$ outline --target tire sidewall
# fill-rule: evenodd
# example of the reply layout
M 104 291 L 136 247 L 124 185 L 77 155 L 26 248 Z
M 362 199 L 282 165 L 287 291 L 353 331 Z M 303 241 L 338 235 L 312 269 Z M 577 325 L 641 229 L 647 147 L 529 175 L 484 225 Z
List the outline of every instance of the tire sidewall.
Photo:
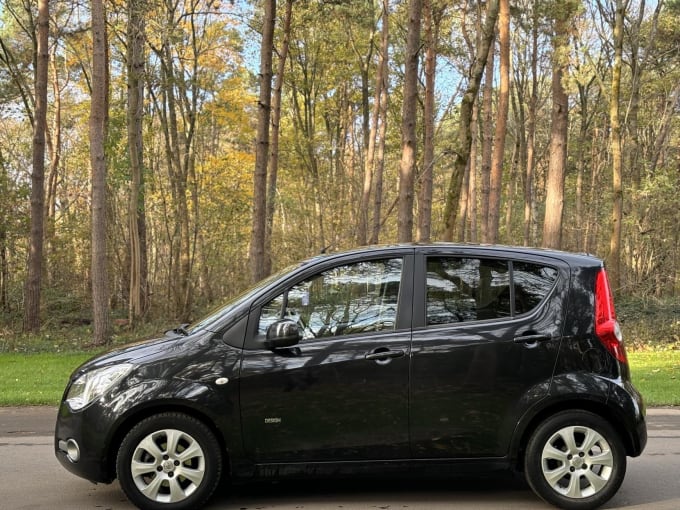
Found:
M 162 413 L 142 420 L 129 431 L 124 438 L 118 450 L 116 464 L 117 475 L 121 486 L 129 500 L 139 508 L 143 510 L 194 510 L 203 506 L 214 492 L 221 479 L 222 463 L 221 448 L 213 433 L 204 423 L 190 416 L 180 413 Z M 205 462 L 205 472 L 203 480 L 194 492 L 185 499 L 176 503 L 160 503 L 150 499 L 140 492 L 133 479 L 130 468 L 133 454 L 140 442 L 150 434 L 163 429 L 173 429 L 181 431 L 189 435 L 198 442 L 203 451 Z
M 609 500 L 618 490 L 624 478 L 626 469 L 626 455 L 620 436 L 608 422 L 599 416 L 586 411 L 566 411 L 557 414 L 547 419 L 538 426 L 528 442 L 525 457 L 525 474 L 526 480 L 534 492 L 548 503 L 567 510 L 589 510 L 599 507 Z M 609 444 L 614 459 L 611 476 L 606 485 L 595 494 L 589 497 L 576 499 L 567 497 L 555 491 L 546 480 L 542 468 L 542 451 L 547 442 L 557 431 L 570 426 L 586 426 L 598 432 Z

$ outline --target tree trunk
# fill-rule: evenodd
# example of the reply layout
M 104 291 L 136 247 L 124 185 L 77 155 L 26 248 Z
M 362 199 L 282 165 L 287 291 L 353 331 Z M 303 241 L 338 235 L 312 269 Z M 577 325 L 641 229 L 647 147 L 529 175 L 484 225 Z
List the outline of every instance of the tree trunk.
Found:
M 534 4 L 532 15 L 533 22 L 532 27 L 531 72 L 531 93 L 528 105 L 527 120 L 527 151 L 526 166 L 524 178 L 524 221 L 523 240 L 525 247 L 534 244 L 533 231 L 534 216 L 533 212 L 535 208 L 534 197 L 534 183 L 536 144 L 535 136 L 536 130 L 536 122 L 538 103 L 538 77 L 537 73 L 538 51 L 538 15 L 536 3 Z
M 468 85 L 461 102 L 458 137 L 455 152 L 454 166 L 446 195 L 444 240 L 453 241 L 457 211 L 465 169 L 468 164 L 472 141 L 471 130 L 472 109 L 476 99 L 490 48 L 495 34 L 495 25 L 498 17 L 499 7 L 499 0 L 490 0 L 487 5 L 487 11 L 481 43 L 478 47 L 478 52 L 474 60 Z
M 281 112 L 281 103 L 284 73 L 289 49 L 293 0 L 286 0 L 286 8 L 283 23 L 283 40 L 279 55 L 276 77 L 272 93 L 271 124 L 271 134 L 269 160 L 269 171 L 267 189 L 266 223 L 264 257 L 265 261 L 264 274 L 269 275 L 272 270 L 272 255 L 271 250 L 273 223 L 276 205 L 276 198 L 278 174 L 279 140 Z
M 479 221 L 481 239 L 483 243 L 487 243 L 489 235 L 487 230 L 489 210 L 490 182 L 491 166 L 493 151 L 493 87 L 495 58 L 493 40 L 487 56 L 484 78 L 485 76 L 485 81 L 482 96 L 482 126 L 481 133 L 482 151 L 480 181 L 480 223 Z
M 613 178 L 612 185 L 613 199 L 612 208 L 612 218 L 610 242 L 610 250 L 608 260 L 609 275 L 613 290 L 617 291 L 621 286 L 621 245 L 623 210 L 623 197 L 622 174 L 623 159 L 621 134 L 620 113 L 621 76 L 623 45 L 624 4 L 622 0 L 616 0 L 616 10 L 613 30 L 614 44 L 614 60 L 612 68 L 612 77 L 610 103 L 610 111 L 612 174 Z
M 144 70 L 145 62 L 144 47 L 146 3 L 135 0 L 128 0 L 127 60 L 128 88 L 127 126 L 128 134 L 128 151 L 130 162 L 130 185 L 128 211 L 130 246 L 130 280 L 128 314 L 130 325 L 134 326 L 141 320 L 147 308 L 147 290 L 145 206 L 143 183 L 143 139 L 142 132 L 144 92 Z
M 378 244 L 381 225 L 381 218 L 384 160 L 387 128 L 388 90 L 389 34 L 389 0 L 383 0 L 383 20 L 381 34 L 380 66 L 381 70 L 379 71 L 381 83 L 378 87 L 380 91 L 379 96 L 379 110 L 377 123 L 379 124 L 378 143 L 377 152 L 375 158 L 375 167 L 373 179 L 374 198 L 373 207 L 373 222 L 370 242 L 373 244 Z
M 413 238 L 413 212 L 417 141 L 416 137 L 418 90 L 418 68 L 422 6 L 422 0 L 409 0 L 409 15 L 404 85 L 404 94 L 402 112 L 402 140 L 401 145 L 402 153 L 399 168 L 398 231 L 397 236 L 399 242 L 410 242 Z
M 92 69 L 92 89 L 91 110 L 89 122 L 90 158 L 92 173 L 92 196 L 91 200 L 92 218 L 92 299 L 94 330 L 93 344 L 98 345 L 108 344 L 109 339 L 109 303 L 106 236 L 107 224 L 106 210 L 107 206 L 106 182 L 107 178 L 107 164 L 105 154 L 105 145 L 108 111 L 108 57 L 106 27 L 106 15 L 103 0 L 92 0 L 92 34 L 93 38 Z
M 548 174 L 546 184 L 546 197 L 545 214 L 543 230 L 543 247 L 561 249 L 562 237 L 562 224 L 564 200 L 564 185 L 566 165 L 568 129 L 568 97 L 562 82 L 563 77 L 568 67 L 568 54 L 569 40 L 568 29 L 571 16 L 571 4 L 566 3 L 557 7 L 558 11 L 555 21 L 555 31 L 553 39 L 552 76 L 552 107 Z
M 25 332 L 32 332 L 40 329 L 40 309 L 43 253 L 44 221 L 44 186 L 45 164 L 45 141 L 47 102 L 48 60 L 49 0 L 38 0 L 37 45 L 35 59 L 35 102 L 33 134 L 33 155 L 31 177 L 31 222 L 27 276 L 25 284 L 24 316 L 23 327 Z
M 487 243 L 498 243 L 503 167 L 508 115 L 509 111 L 510 75 L 510 40 L 509 36 L 510 22 L 510 15 L 509 0 L 500 0 L 499 19 L 500 74 L 500 86 L 498 102 L 491 168 L 489 196 L 489 212 L 487 220 Z
M 424 0 L 425 48 L 426 46 L 425 67 L 424 71 L 425 77 L 425 93 L 423 117 L 424 121 L 423 168 L 421 173 L 418 206 L 418 222 L 416 232 L 416 241 L 425 243 L 430 241 L 431 233 L 432 202 L 433 186 L 433 168 L 435 161 L 434 153 L 435 145 L 435 86 L 438 33 L 440 16 L 433 6 L 433 0 Z
M 264 0 L 264 15 L 260 59 L 260 88 L 258 104 L 258 123 L 257 132 L 253 198 L 253 212 L 250 249 L 251 279 L 253 283 L 265 278 L 265 253 L 267 182 L 267 167 L 269 152 L 269 134 L 271 107 L 273 40 L 276 15 L 276 0 Z

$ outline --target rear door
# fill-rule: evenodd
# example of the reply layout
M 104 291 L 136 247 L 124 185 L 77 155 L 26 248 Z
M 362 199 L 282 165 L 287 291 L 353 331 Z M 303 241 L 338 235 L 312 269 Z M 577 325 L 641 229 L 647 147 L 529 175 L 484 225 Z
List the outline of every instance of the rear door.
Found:
M 519 260 L 510 253 L 466 250 L 457 252 L 431 250 L 422 252 L 417 260 L 414 302 L 423 304 L 414 308 L 414 325 L 412 353 L 411 428 L 413 453 L 416 458 L 505 456 L 516 422 L 525 410 L 548 394 L 562 333 L 562 306 L 568 287 L 568 269 L 556 260 L 538 258 Z
M 243 354 L 240 383 L 244 446 L 249 457 L 259 463 L 278 462 L 364 460 L 403 458 L 409 456 L 408 417 L 408 390 L 413 256 L 412 250 L 379 257 L 341 260 L 289 285 L 252 310 L 250 318 L 250 336 Z M 281 318 L 291 318 L 297 321 L 304 334 L 303 340 L 293 348 L 270 350 L 264 348 L 263 340 L 268 325 Z

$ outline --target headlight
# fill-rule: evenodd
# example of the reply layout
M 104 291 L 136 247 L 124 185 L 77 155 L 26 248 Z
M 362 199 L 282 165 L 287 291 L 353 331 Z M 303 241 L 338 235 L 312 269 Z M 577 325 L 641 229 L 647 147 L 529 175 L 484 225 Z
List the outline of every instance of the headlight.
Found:
M 117 382 L 131 371 L 133 365 L 129 364 L 121 364 L 97 369 L 84 373 L 73 382 L 69 390 L 66 398 L 66 402 L 73 411 L 77 411 L 88 405 L 103 394 Z

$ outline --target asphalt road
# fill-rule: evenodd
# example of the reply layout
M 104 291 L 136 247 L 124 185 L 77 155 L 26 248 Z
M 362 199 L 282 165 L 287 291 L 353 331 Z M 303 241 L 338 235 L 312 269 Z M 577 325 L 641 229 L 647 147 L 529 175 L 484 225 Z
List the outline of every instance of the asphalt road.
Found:
M 487 509 L 520 510 L 546 509 L 551 508 L 535 497 L 523 483 L 510 478 L 496 478 L 479 481 L 415 482 L 323 482 L 249 485 L 218 494 L 207 509 L 214 510 L 371 510 Z M 52 439 L 56 410 L 52 408 L 37 407 L 33 408 L 0 408 L 0 510 L 50 509 L 57 510 L 83 510 L 87 509 L 126 510 L 134 508 L 126 499 L 117 483 L 109 485 L 95 485 L 72 475 L 62 468 L 54 457 Z M 627 475 L 619 493 L 603 508 L 637 510 L 680 510 L 680 409 L 651 409 L 648 414 L 650 437 L 646 451 L 641 457 L 629 460 Z

